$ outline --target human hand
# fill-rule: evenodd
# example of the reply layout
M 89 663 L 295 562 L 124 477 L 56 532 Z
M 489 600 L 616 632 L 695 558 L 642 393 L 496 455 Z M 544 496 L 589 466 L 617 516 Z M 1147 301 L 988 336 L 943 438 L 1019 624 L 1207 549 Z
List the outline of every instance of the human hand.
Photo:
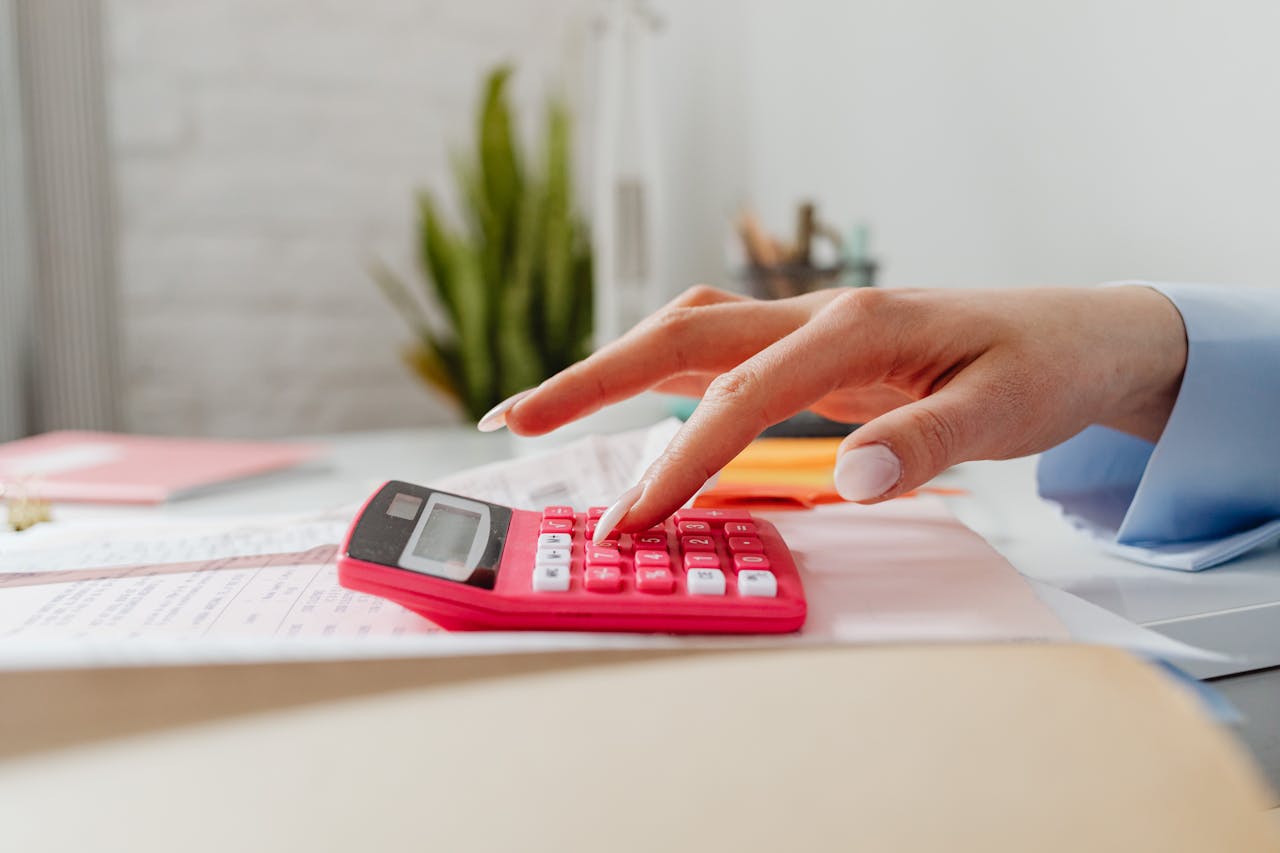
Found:
M 693 288 L 616 341 L 536 387 L 503 402 L 479 422 L 481 430 L 507 426 L 521 435 L 541 434 L 647 389 L 703 397 L 695 412 L 637 486 L 622 494 L 597 525 L 597 540 L 614 529 L 641 530 L 672 513 L 764 429 L 806 408 L 837 420 L 864 423 L 841 444 L 835 472 L 835 488 L 847 500 L 874 504 L 919 486 L 949 466 L 965 460 L 1010 458 L 1046 450 L 1094 423 L 1107 425 L 1153 441 L 1159 437 L 1177 396 L 1186 357 L 1185 331 L 1178 310 L 1156 290 L 1140 286 L 1006 290 L 825 290 L 786 300 L 756 301 L 702 286 Z

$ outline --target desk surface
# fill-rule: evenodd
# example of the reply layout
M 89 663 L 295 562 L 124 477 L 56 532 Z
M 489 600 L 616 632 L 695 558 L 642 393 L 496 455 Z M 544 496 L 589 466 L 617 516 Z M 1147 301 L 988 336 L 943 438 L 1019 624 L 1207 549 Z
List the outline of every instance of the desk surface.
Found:
M 973 494 L 951 500 L 952 509 L 1023 573 L 1056 586 L 1138 623 L 1193 645 L 1231 655 L 1235 660 L 1225 664 L 1203 664 L 1191 668 L 1198 677 L 1218 676 L 1280 665 L 1280 554 L 1280 550 L 1270 547 L 1208 571 L 1189 573 L 1144 566 L 1104 553 L 1085 537 L 1073 531 L 1052 506 L 1036 497 L 1033 458 L 1000 462 L 966 463 L 943 476 L 947 482 L 968 488 Z
M 954 511 L 1022 572 L 1055 585 L 1136 622 L 1192 644 L 1232 655 L 1232 663 L 1203 665 L 1193 671 L 1206 678 L 1280 665 L 1280 608 L 1280 550 L 1272 548 L 1204 573 L 1185 573 L 1137 565 L 1103 553 L 1067 525 L 1051 506 L 1035 497 L 1034 458 L 1001 462 L 966 463 L 941 476 L 940 483 L 969 489 L 970 495 L 950 500 Z M 286 475 L 267 479 L 252 487 L 237 487 L 196 499 L 176 502 L 156 510 L 163 514 L 188 514 L 305 511 L 361 501 L 384 480 L 395 478 L 420 481 L 509 456 L 514 449 L 535 450 L 539 445 L 501 433 L 485 435 L 464 427 L 349 434 L 328 439 L 333 447 L 331 466 L 325 473 Z
M 540 656 L 488 661 L 395 661 L 173 670 L 0 673 L 0 821 L 24 849 L 318 848 L 388 845 L 464 832 L 479 802 L 460 795 L 459 781 L 499 785 L 491 791 L 529 821 L 519 839 L 525 849 L 572 849 L 572 840 L 608 838 L 650 849 L 661 841 L 704 839 L 727 823 L 744 849 L 849 848 L 850 832 L 873 848 L 878 839 L 899 849 L 1263 849 L 1253 817 L 1268 796 L 1186 697 L 1128 657 L 1103 650 L 1040 647 L 743 652 L 729 655 L 602 655 L 592 661 Z M 1164 631 L 1168 625 L 1199 618 L 1230 625 L 1231 613 L 1275 606 L 1274 555 L 1195 577 L 1130 565 L 1099 554 L 1031 498 L 1031 468 L 1026 462 L 968 465 L 946 475 L 950 484 L 967 486 L 955 509 L 1020 568 Z M 314 510 L 362 500 L 376 485 L 392 477 L 421 480 L 509 455 L 507 435 L 480 435 L 464 428 L 339 436 L 326 473 L 286 476 L 157 509 L 164 515 Z M 615 828 L 645 802 L 665 811 L 620 840 Z M 752 821 L 753 815 L 781 810 L 811 835 L 778 839 L 777 821 Z M 511 822 L 475 824 L 485 830 L 468 841 L 495 840 Z M 549 747 L 567 738 L 577 746 L 564 755 Z M 616 782 L 619 766 L 634 769 L 630 784 Z M 210 819 L 211 803 L 237 820 Z

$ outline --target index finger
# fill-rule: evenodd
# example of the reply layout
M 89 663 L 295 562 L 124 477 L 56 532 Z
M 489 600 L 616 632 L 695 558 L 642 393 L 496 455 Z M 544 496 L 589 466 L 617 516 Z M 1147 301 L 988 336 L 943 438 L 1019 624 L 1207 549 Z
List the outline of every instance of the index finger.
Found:
M 644 529 L 676 511 L 712 476 L 737 455 L 766 428 L 803 409 L 844 382 L 847 377 L 844 350 L 835 344 L 842 333 L 831 317 L 805 325 L 718 377 L 708 388 L 707 393 L 660 458 L 651 465 L 642 479 L 642 487 L 631 508 L 612 514 L 621 517 L 618 527 L 630 531 Z M 603 517 L 596 531 L 606 527 Z
M 806 318 L 799 306 L 736 300 L 707 305 L 671 307 L 645 321 L 625 335 L 544 382 L 536 390 L 521 398 L 506 414 L 506 425 L 519 434 L 542 434 L 685 373 L 720 373 L 794 330 Z

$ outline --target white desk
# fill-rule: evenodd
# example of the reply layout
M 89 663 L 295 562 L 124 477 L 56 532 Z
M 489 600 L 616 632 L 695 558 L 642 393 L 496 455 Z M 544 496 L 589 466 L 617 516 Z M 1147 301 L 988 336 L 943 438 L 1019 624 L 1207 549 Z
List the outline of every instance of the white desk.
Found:
M 1280 551 L 1272 546 L 1210 571 L 1190 573 L 1147 567 L 1103 553 L 1061 519 L 1051 505 L 1036 498 L 1034 478 L 1035 460 L 1030 458 L 1003 462 L 968 463 L 943 476 L 945 481 L 969 489 L 973 495 L 951 500 L 952 508 L 963 521 L 978 532 L 1023 573 L 1049 583 L 1095 603 L 1130 620 L 1196 646 L 1228 654 L 1237 659 L 1225 664 L 1202 664 L 1192 669 L 1196 676 L 1206 678 L 1280 666 Z
M 1235 660 L 1225 664 L 1200 664 L 1192 672 L 1199 677 L 1212 678 L 1280 666 L 1280 550 L 1271 548 L 1203 573 L 1185 573 L 1137 565 L 1106 554 L 1068 527 L 1051 506 L 1035 497 L 1033 458 L 1003 462 L 968 463 L 944 474 L 938 483 L 967 489 L 971 494 L 949 501 L 960 519 L 981 534 L 1023 573 L 1052 584 L 1150 628 L 1192 644 L 1231 655 Z M 506 432 L 485 435 L 464 427 L 358 433 L 324 439 L 333 447 L 330 466 L 325 472 L 289 474 L 156 509 L 164 515 L 195 515 L 317 510 L 360 501 L 387 478 L 421 481 L 509 456 L 517 445 Z
M 984 536 L 1022 572 L 1055 585 L 1146 626 L 1198 646 L 1227 653 L 1240 659 L 1229 665 L 1201 665 L 1192 673 L 1203 678 L 1231 676 L 1216 683 L 1249 717 L 1240 734 L 1264 766 L 1274 785 L 1280 788 L 1280 668 L 1280 658 L 1280 552 L 1274 548 L 1207 572 L 1191 574 L 1139 566 L 1102 553 L 1059 518 L 1054 510 L 1035 496 L 1033 459 L 994 463 L 969 463 L 944 474 L 939 483 L 968 489 L 970 494 L 950 501 L 960 518 Z M 517 445 L 507 433 L 484 435 L 465 427 L 356 433 L 327 439 L 333 448 L 330 467 L 322 473 L 291 474 L 158 508 L 158 514 L 195 515 L 317 510 L 360 501 L 387 478 L 424 481 L 453 471 L 507 457 Z
M 1225 653 L 1234 659 L 1224 664 L 1203 663 L 1186 667 L 1197 677 L 1215 679 L 1214 684 L 1245 716 L 1237 731 L 1275 787 L 1280 787 L 1280 550 L 1270 547 L 1205 572 L 1187 573 L 1138 565 L 1104 553 L 1069 527 L 1052 506 L 1036 497 L 1033 459 L 964 464 L 943 477 L 949 483 L 969 489 L 972 495 L 951 500 L 952 508 L 963 521 L 978 532 L 1023 573 L 1052 584 L 1154 630 L 1199 647 Z

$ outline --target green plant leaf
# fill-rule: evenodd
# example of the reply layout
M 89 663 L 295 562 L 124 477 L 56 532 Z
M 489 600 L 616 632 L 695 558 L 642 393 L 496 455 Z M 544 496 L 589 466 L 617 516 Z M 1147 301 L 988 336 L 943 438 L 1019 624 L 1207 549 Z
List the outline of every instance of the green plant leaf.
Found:
M 517 228 L 511 275 L 503 292 L 496 340 L 499 354 L 501 394 L 505 397 L 537 384 L 546 376 L 544 360 L 534 340 L 533 285 L 536 250 L 542 239 L 540 193 L 531 182 L 526 187 Z
M 402 355 L 413 371 L 455 403 L 460 402 L 456 352 L 456 348 L 440 339 L 432 330 L 426 314 L 411 294 L 404 282 L 383 264 L 377 263 L 372 268 L 371 275 L 382 291 L 417 337 L 416 343 L 406 347 Z
M 479 165 L 489 209 L 496 220 L 498 231 L 490 236 L 494 244 L 493 249 L 500 258 L 508 258 L 512 250 L 523 182 L 520 159 L 515 140 L 514 124 L 507 98 L 507 86 L 513 70 L 508 66 L 501 66 L 492 72 L 486 80 L 484 97 L 479 117 Z
M 440 216 L 433 197 L 428 191 L 421 191 L 417 197 L 420 229 L 420 261 L 426 278 L 433 288 L 435 296 L 444 308 L 456 329 L 461 322 L 455 291 L 456 272 L 453 268 L 454 254 L 452 247 L 456 240 Z
M 494 403 L 497 390 L 495 358 L 490 330 L 493 307 L 488 295 L 476 249 L 462 241 L 453 241 L 451 249 L 451 266 L 454 272 L 450 289 L 456 301 L 458 315 L 457 332 L 459 365 L 462 378 L 462 396 L 469 414 L 478 419 Z
M 415 334 L 429 333 L 430 325 L 425 312 L 401 279 L 384 264 L 376 261 L 370 269 L 370 274 L 384 295 Z
M 573 274 L 574 311 L 572 327 L 569 337 L 566 365 L 584 358 L 591 353 L 594 315 L 593 259 L 588 231 L 580 221 L 575 228 L 573 262 Z
M 454 375 L 434 343 L 428 339 L 421 339 L 403 348 L 402 355 L 405 362 L 417 376 L 456 406 L 461 406 L 462 402 Z
M 572 279 L 573 228 L 571 205 L 571 180 L 569 164 L 570 126 L 567 107 L 560 101 L 552 101 L 547 108 L 545 150 L 546 186 L 543 216 L 544 226 L 544 322 L 545 334 L 558 361 L 563 360 L 573 347 L 570 338 L 575 304 Z

